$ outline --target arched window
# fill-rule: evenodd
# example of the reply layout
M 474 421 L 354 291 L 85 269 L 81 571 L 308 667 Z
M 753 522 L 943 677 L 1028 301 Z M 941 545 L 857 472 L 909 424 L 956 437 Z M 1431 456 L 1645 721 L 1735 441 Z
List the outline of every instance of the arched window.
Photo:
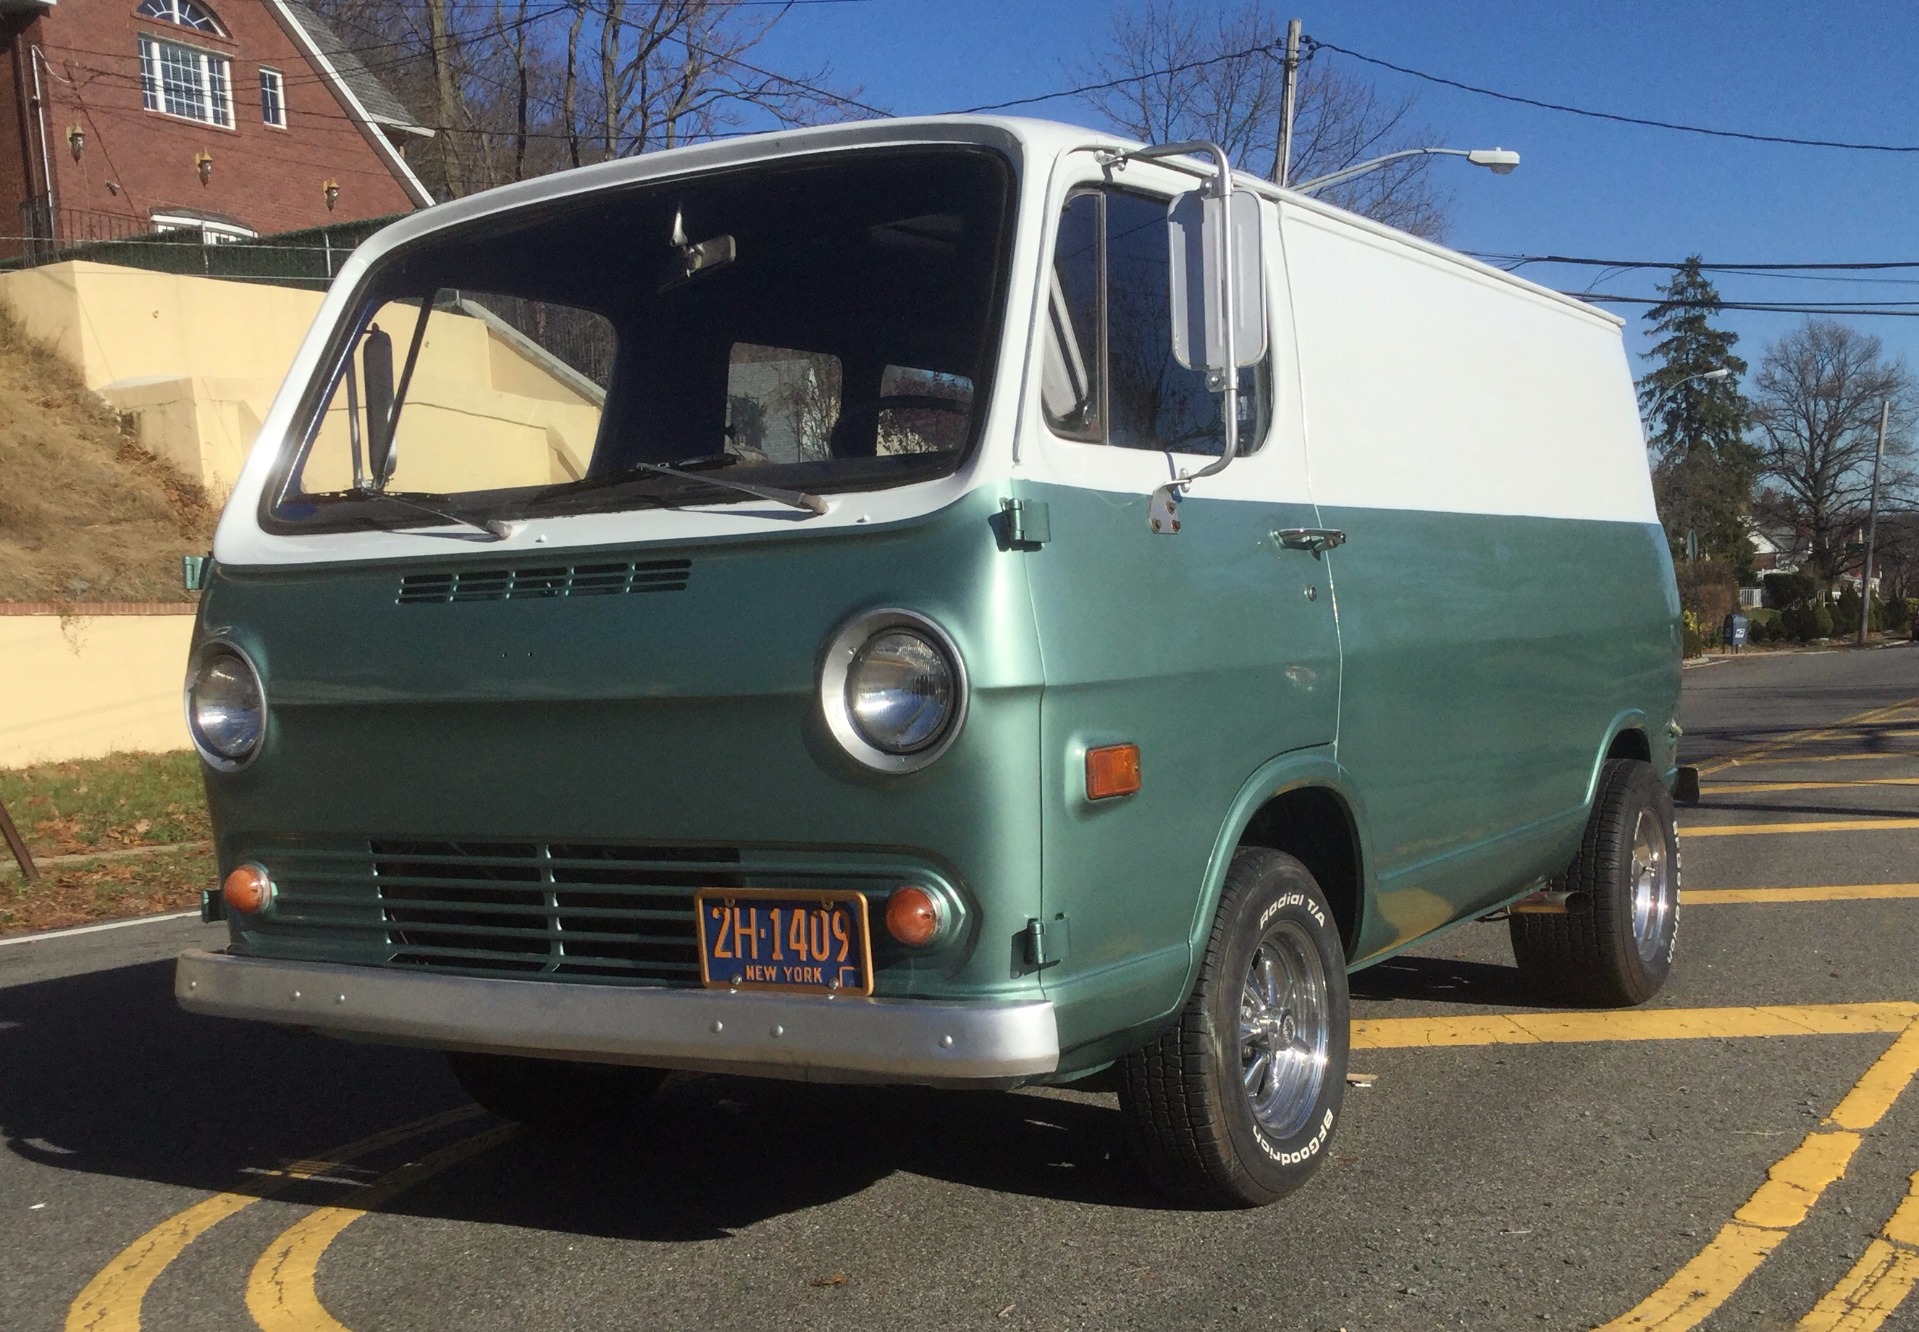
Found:
M 217 36 L 225 36 L 224 30 L 209 10 L 192 0 L 143 0 L 136 11 L 138 15 Z

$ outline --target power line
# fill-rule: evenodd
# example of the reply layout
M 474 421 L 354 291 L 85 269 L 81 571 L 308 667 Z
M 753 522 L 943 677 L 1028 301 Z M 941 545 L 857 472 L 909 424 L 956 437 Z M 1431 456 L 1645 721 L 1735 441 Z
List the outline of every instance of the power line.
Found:
M 1919 260 L 1909 261 L 1805 262 L 1801 263 L 1775 262 L 1755 263 L 1699 262 L 1696 266 L 1703 271 L 1745 272 L 1750 273 L 1806 271 L 1867 271 L 1901 269 L 1919 269 Z M 1687 267 L 1692 261 L 1665 261 L 1627 260 L 1555 255 L 1505 255 L 1474 252 L 1473 257 L 1489 262 L 1521 264 L 1547 263 L 1628 269 L 1645 268 L 1675 270 Z
M 1912 308 L 1917 302 L 1854 302 L 1849 304 L 1717 301 L 1672 301 L 1656 298 L 1606 295 L 1597 293 L 1561 292 L 1573 299 L 1585 302 L 1649 306 L 1668 305 L 1680 308 L 1778 313 L 1792 313 L 1873 317 L 1919 317 L 1919 308 Z M 1890 306 L 1905 308 L 1883 308 Z
M 953 111 L 946 114 L 965 115 L 1001 110 L 1100 91 L 1105 91 L 1152 79 L 1202 68 L 1259 54 L 1273 54 L 1284 42 L 1261 44 L 1216 56 L 1073 88 Z
M 1515 95 L 1435 75 L 1308 37 L 1303 40 L 1316 49 L 1331 51 L 1359 61 L 1442 86 L 1511 103 L 1589 118 L 1713 137 L 1783 145 L 1900 154 L 1919 154 L 1919 145 L 1897 145 L 1803 138 L 1711 128 L 1595 110 Z

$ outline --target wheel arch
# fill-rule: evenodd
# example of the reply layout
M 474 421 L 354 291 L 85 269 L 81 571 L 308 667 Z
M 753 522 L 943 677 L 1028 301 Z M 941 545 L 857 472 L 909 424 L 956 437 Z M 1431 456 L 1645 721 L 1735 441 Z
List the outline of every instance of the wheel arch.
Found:
M 1589 815 L 1597 795 L 1600 776 L 1607 762 L 1616 758 L 1629 758 L 1655 763 L 1655 752 L 1648 714 L 1642 709 L 1629 709 L 1618 713 L 1607 728 L 1603 743 L 1597 748 L 1589 771 L 1583 806 Z
M 1294 855 L 1312 871 L 1333 908 L 1348 959 L 1354 958 L 1372 894 L 1365 812 L 1343 769 L 1324 751 L 1280 756 L 1263 766 L 1242 786 L 1217 837 L 1192 925 L 1189 970 L 1182 997 L 1192 989 L 1223 890 L 1233 854 L 1244 845 L 1262 846 Z

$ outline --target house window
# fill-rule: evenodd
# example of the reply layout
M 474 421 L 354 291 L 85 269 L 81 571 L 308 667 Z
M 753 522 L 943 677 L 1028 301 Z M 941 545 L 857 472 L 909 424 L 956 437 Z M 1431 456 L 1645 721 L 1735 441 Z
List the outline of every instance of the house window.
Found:
M 262 66 L 259 71 L 261 107 L 263 122 L 268 125 L 285 128 L 287 124 L 283 77 L 280 71 Z
M 226 35 L 211 13 L 193 0 L 145 0 L 135 12 L 140 16 L 174 24 L 200 32 L 218 36 Z
M 222 127 L 233 128 L 230 63 L 226 58 L 206 51 L 143 34 L 138 37 L 144 102 L 146 109 Z

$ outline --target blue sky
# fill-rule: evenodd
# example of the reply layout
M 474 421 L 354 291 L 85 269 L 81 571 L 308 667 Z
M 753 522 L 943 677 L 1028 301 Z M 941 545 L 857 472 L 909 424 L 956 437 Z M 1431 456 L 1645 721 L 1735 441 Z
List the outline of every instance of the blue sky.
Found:
M 1308 35 L 1415 69 L 1538 99 L 1696 125 L 1811 138 L 1919 145 L 1919 5 L 1901 3 L 1741 4 L 1345 3 L 1318 2 L 1274 9 L 1304 19 Z M 1437 164 L 1434 179 L 1452 200 L 1448 244 L 1469 251 L 1679 260 L 1693 251 L 1720 262 L 1919 260 L 1919 153 L 1897 155 L 1744 143 L 1596 121 L 1494 101 L 1348 62 L 1343 67 L 1393 96 L 1412 91 L 1438 146 L 1516 148 L 1524 165 L 1502 178 L 1457 161 Z M 1064 88 L 1109 28 L 1111 0 L 860 0 L 798 6 L 760 49 L 766 64 L 791 69 L 830 63 L 839 83 L 864 87 L 866 100 L 906 115 L 937 112 Z M 1723 297 L 1752 300 L 1919 300 L 1919 269 L 1882 275 L 1904 283 L 1812 281 L 1726 275 L 1717 280 Z M 1799 322 L 1801 315 L 1727 312 L 1721 322 L 1741 334 L 1739 352 L 1756 365 L 1765 344 Z M 1849 319 L 1919 370 L 1919 318 Z M 1581 289 L 1597 272 L 1533 266 L 1527 275 L 1565 289 Z M 1600 291 L 1649 296 L 1660 275 L 1638 272 L 1605 279 Z M 1027 112 L 1093 124 L 1085 104 L 1065 98 Z M 1630 320 L 1629 350 L 1642 350 L 1639 311 L 1615 306 Z

